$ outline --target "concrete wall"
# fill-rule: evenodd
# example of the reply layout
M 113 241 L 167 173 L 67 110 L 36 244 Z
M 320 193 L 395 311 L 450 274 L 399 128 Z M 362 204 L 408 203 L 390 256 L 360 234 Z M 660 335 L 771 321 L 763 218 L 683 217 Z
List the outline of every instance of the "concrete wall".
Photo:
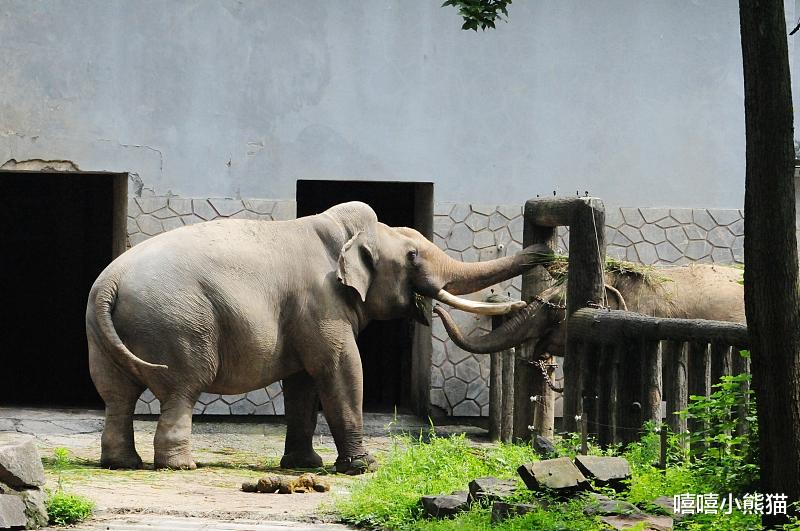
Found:
M 0 165 L 11 159 L 69 160 L 82 169 L 132 172 L 132 189 L 190 197 L 264 197 L 293 199 L 296 178 L 434 181 L 439 201 L 517 204 L 537 194 L 588 192 L 612 205 L 742 208 L 744 155 L 741 61 L 737 4 L 730 1 L 561 0 L 513 3 L 509 22 L 485 33 L 462 32 L 456 10 L 440 8 L 440 2 L 391 0 L 324 2 L 197 1 L 5 0 L 0 18 L 0 125 Z M 787 18 L 794 20 L 794 1 L 787 0 Z

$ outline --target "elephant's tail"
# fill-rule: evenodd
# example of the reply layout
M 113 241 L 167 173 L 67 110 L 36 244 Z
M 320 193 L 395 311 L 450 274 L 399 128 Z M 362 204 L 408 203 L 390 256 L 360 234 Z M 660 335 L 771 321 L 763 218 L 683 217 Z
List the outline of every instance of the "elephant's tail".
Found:
M 93 334 L 99 342 L 103 349 L 116 364 L 127 370 L 140 381 L 144 382 L 143 375 L 144 370 L 154 370 L 159 372 L 168 369 L 168 365 L 154 364 L 145 361 L 136 356 L 127 348 L 118 335 L 112 320 L 111 314 L 117 298 L 118 284 L 117 279 L 104 276 L 93 287 L 90 293 L 87 310 L 87 333 Z

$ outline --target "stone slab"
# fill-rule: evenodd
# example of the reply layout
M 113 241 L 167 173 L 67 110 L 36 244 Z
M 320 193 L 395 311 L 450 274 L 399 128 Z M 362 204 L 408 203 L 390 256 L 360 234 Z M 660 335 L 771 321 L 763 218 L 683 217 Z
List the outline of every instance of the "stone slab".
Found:
M 42 486 L 45 482 L 44 471 L 39 453 L 35 445 L 33 437 L 14 433 L 1 433 L 0 438 L 0 482 L 17 489 L 21 488 Z
M 587 516 L 600 515 L 604 516 L 617 515 L 642 514 L 642 511 L 637 507 L 629 502 L 613 499 L 601 494 L 593 493 L 589 493 L 589 499 L 583 511 Z
M 553 457 L 556 453 L 556 448 L 553 442 L 549 439 L 545 437 L 537 434 L 533 442 L 533 448 L 536 453 L 540 456 L 544 458 L 548 458 Z
M 671 517 L 642 514 L 636 514 L 634 515 L 624 515 L 604 516 L 600 518 L 602 522 L 610 526 L 614 529 L 622 530 L 629 529 L 634 527 L 638 530 L 649 531 L 667 531 L 673 529 L 673 521 Z
M 440 518 L 454 515 L 469 508 L 468 492 L 464 491 L 455 493 L 448 495 L 442 495 L 422 496 L 421 501 L 426 516 L 433 518 Z
M 495 501 L 492 506 L 491 519 L 491 524 L 497 524 L 509 518 L 524 515 L 530 512 L 534 511 L 543 506 L 532 504 L 513 504 L 500 501 Z
M 0 528 L 23 527 L 27 525 L 27 519 L 25 515 L 25 504 L 20 496 L 5 494 L 0 494 Z
M 601 485 L 608 485 L 616 488 L 623 486 L 622 482 L 630 478 L 631 474 L 630 466 L 626 459 L 621 457 L 603 456 L 577 455 L 575 458 L 575 464 L 584 476 L 588 478 L 593 478 Z
M 566 494 L 589 489 L 589 485 L 587 479 L 568 457 L 557 458 L 529 463 L 520 466 L 517 471 L 527 487 L 531 490 L 549 489 Z
M 493 477 L 484 477 L 475 479 L 469 483 L 469 489 L 470 501 L 474 502 L 487 501 L 497 501 L 512 495 L 517 491 L 517 481 L 513 480 L 503 480 Z

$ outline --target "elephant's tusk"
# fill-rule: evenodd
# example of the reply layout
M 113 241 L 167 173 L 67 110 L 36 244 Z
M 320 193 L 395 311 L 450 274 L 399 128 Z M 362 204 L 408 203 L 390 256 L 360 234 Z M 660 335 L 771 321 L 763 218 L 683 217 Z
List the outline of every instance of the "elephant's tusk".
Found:
M 457 309 L 473 313 L 485 315 L 502 315 L 523 308 L 527 305 L 524 301 L 512 301 L 501 303 L 493 303 L 474 301 L 455 296 L 442 289 L 436 294 L 434 298 Z

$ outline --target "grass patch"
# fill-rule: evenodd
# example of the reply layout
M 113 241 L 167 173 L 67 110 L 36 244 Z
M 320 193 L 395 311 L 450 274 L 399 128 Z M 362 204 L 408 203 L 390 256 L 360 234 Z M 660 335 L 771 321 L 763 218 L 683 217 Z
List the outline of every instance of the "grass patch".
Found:
M 426 520 L 422 518 L 422 509 L 419 501 L 421 496 L 467 490 L 468 482 L 478 477 L 493 476 L 506 479 L 518 479 L 520 487 L 524 487 L 516 472 L 518 465 L 538 459 L 531 447 L 526 445 L 498 444 L 491 447 L 473 447 L 463 434 L 441 437 L 432 433 L 424 439 L 397 435 L 391 448 L 382 460 L 381 466 L 375 474 L 354 484 L 349 497 L 337 500 L 336 509 L 344 521 L 361 526 L 373 528 L 438 530 L 461 529 L 559 529 L 580 530 L 600 529 L 599 520 L 583 515 L 576 502 L 559 505 L 559 511 L 539 510 L 524 516 L 510 519 L 498 526 L 490 526 L 490 508 L 476 505 L 469 511 L 447 520 Z M 521 502 L 529 501 L 531 494 L 523 490 L 516 498 Z
M 59 487 L 57 491 L 51 494 L 46 501 L 47 510 L 50 524 L 60 526 L 64 526 L 74 524 L 82 521 L 91 516 L 94 506 L 94 502 L 85 497 L 78 495 L 65 492 Z
M 343 521 L 367 528 L 438 531 L 465 529 L 484 530 L 521 530 L 525 529 L 594 531 L 608 528 L 595 516 L 588 516 L 582 513 L 587 501 L 579 497 L 569 501 L 551 501 L 548 507 L 495 524 L 491 524 L 491 507 L 474 504 L 470 510 L 448 519 L 436 520 L 425 519 L 419 499 L 424 495 L 446 494 L 467 490 L 469 481 L 479 477 L 490 476 L 517 480 L 521 489 L 507 501 L 515 503 L 535 503 L 543 494 L 526 490 L 516 471 L 518 465 L 539 459 L 528 445 L 499 444 L 489 447 L 475 447 L 462 435 L 439 437 L 432 433 L 427 437 L 396 436 L 377 473 L 353 483 L 350 496 L 337 498 L 335 509 Z M 621 453 L 619 448 L 603 449 L 590 444 L 590 453 L 624 455 L 632 466 L 632 477 L 625 493 L 608 493 L 616 499 L 628 501 L 650 514 L 664 514 L 663 509 L 651 503 L 657 497 L 687 493 L 728 495 L 709 483 L 701 470 L 687 460 L 678 460 L 664 471 L 653 466 L 659 454 L 659 435 L 651 430 Z M 746 515 L 735 509 L 731 514 L 690 515 L 675 523 L 675 529 L 700 530 L 759 529 L 759 515 Z M 577 440 L 573 436 L 556 441 L 558 455 L 573 457 Z

